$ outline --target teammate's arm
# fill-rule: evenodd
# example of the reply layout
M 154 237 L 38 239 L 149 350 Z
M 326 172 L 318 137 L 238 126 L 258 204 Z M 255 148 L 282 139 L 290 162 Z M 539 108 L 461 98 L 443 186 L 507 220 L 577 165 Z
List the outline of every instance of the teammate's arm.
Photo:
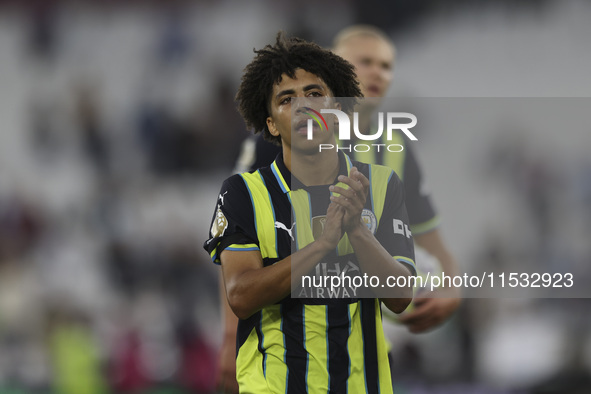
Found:
M 447 274 L 456 276 L 460 274 L 457 262 L 455 260 L 443 241 L 440 231 L 436 228 L 428 232 L 414 236 L 414 240 L 419 246 L 423 248 L 432 255 L 438 258 L 443 271 Z
M 261 251 L 240 251 L 224 250 L 220 255 L 225 286 L 229 304 L 234 313 L 241 319 L 245 319 L 265 306 L 275 304 L 290 294 L 291 288 L 292 266 L 294 277 L 300 277 L 306 274 L 328 253 L 336 247 L 343 234 L 342 223 L 343 211 L 338 209 L 337 204 L 330 204 L 327 213 L 324 231 L 318 240 L 311 243 L 304 248 L 272 265 L 264 267 Z
M 406 325 L 411 332 L 416 333 L 424 332 L 432 329 L 438 326 L 447 320 L 455 311 L 461 303 L 461 293 L 459 289 L 454 287 L 446 287 L 437 289 L 428 298 L 415 298 L 415 309 L 410 313 L 400 318 L 400 322 Z M 457 263 L 445 245 L 438 229 L 434 229 L 426 233 L 418 235 L 414 237 L 417 244 L 439 260 L 443 271 L 448 275 L 459 275 L 459 271 Z
M 407 151 L 405 158 L 404 174 L 407 206 L 409 215 L 412 220 L 413 237 L 416 243 L 437 259 L 446 275 L 460 275 L 457 263 L 443 241 L 440 230 L 436 227 L 438 222 L 435 211 L 429 194 L 425 189 L 421 170 L 416 156 L 411 146 L 405 147 Z M 458 307 L 461 301 L 461 295 L 459 289 L 451 287 L 437 289 L 427 297 L 417 297 L 414 301 L 415 309 L 401 317 L 399 321 L 407 326 L 411 332 L 418 333 L 430 330 L 438 326 L 448 319 Z

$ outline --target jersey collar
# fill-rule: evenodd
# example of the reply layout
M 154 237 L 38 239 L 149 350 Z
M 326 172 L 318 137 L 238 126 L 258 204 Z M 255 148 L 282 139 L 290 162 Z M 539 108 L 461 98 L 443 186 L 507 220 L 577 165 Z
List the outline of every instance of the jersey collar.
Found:
M 304 189 L 306 186 L 301 183 L 297 178 L 293 177 L 285 165 L 282 153 L 279 153 L 275 160 L 271 165 L 271 169 L 281 189 L 285 194 L 293 190 Z M 341 151 L 338 152 L 339 158 L 339 170 L 338 175 L 348 175 L 352 166 L 351 159 Z M 336 180 L 332 183 L 337 183 L 337 178 Z

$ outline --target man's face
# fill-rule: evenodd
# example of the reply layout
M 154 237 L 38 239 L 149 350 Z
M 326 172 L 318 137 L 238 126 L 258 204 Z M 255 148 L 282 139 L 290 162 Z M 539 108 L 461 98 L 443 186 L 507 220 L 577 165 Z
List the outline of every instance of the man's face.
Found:
M 307 140 L 307 122 L 311 118 L 306 107 L 316 110 L 332 108 L 340 109 L 339 104 L 334 101 L 333 94 L 323 80 L 314 74 L 301 69 L 296 69 L 294 80 L 283 73 L 281 82 L 274 85 L 270 101 L 270 115 L 267 119 L 267 125 L 272 135 L 281 137 L 284 149 L 296 150 L 308 154 L 317 153 L 319 144 L 334 141 L 333 130 L 334 123 L 328 120 L 329 132 L 322 129 L 313 121 L 313 140 Z
M 357 76 L 360 83 L 361 90 L 365 97 L 383 97 L 386 93 L 392 81 L 395 54 L 392 46 L 387 42 L 379 38 L 358 36 L 349 38 L 334 49 L 335 53 L 351 63 L 355 67 Z

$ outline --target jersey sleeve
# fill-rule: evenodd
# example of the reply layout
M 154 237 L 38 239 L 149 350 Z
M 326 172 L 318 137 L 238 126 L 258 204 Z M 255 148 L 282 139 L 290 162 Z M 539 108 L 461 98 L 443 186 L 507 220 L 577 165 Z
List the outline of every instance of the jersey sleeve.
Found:
M 263 133 L 259 133 L 256 137 L 255 148 L 255 156 L 253 161 L 249 169 L 249 173 L 260 168 L 269 166 L 276 158 L 278 154 L 282 152 L 282 148 L 264 139 Z
M 255 160 L 256 156 L 256 136 L 250 136 L 243 141 L 241 146 L 239 155 L 234 167 L 233 173 L 237 174 L 239 173 L 248 172 Z
M 255 228 L 254 215 L 250 196 L 242 178 L 240 175 L 234 175 L 226 180 L 223 184 L 217 199 L 209 233 L 209 237 L 203 246 L 210 255 L 214 263 L 220 264 L 220 254 L 224 249 L 233 250 L 260 250 Z
M 405 202 L 405 189 L 402 182 L 395 172 L 393 172 L 388 185 L 384 209 L 376 233 L 376 238 L 387 251 L 398 261 L 406 265 L 413 274 L 416 275 L 416 268 L 414 260 L 414 245 Z
M 414 153 L 408 143 L 405 147 L 406 152 L 404 170 L 404 183 L 406 195 L 406 204 L 408 212 L 410 227 L 413 233 L 417 235 L 428 232 L 436 228 L 439 224 L 439 218 L 432 203 L 430 195 L 426 187 L 418 162 Z
M 257 134 L 259 135 L 252 136 L 244 140 L 242 144 L 241 151 L 234 168 L 234 173 L 251 172 L 263 167 L 270 166 L 277 156 L 282 151 L 281 147 L 265 140 L 262 133 Z

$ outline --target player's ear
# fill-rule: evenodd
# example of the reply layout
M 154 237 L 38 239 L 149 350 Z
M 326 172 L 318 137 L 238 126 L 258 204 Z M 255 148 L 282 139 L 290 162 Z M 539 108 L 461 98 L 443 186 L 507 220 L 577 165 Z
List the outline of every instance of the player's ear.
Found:
M 274 120 L 273 121 L 272 117 L 267 117 L 266 122 L 268 128 L 271 134 L 272 135 L 276 137 L 279 136 L 279 133 L 277 129 Z

